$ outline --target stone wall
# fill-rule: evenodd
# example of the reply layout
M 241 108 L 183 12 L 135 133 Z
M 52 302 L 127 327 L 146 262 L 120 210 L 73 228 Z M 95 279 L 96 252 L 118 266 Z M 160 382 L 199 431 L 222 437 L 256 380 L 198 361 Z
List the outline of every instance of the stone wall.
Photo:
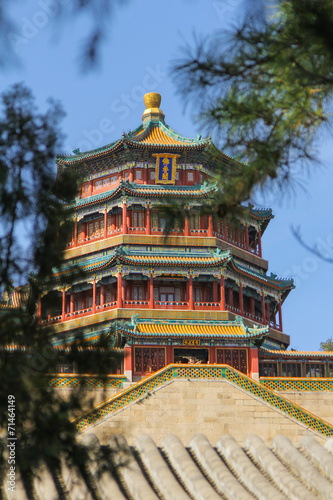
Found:
M 275 391 L 277 392 L 305 409 L 333 425 L 333 392 L 325 391 Z
M 102 444 L 106 444 L 111 435 L 121 433 L 125 435 L 128 442 L 132 444 L 136 437 L 143 432 L 148 433 L 159 445 L 163 437 L 171 433 L 177 434 L 185 445 L 189 445 L 191 439 L 195 433 L 204 433 L 214 445 L 222 434 L 230 433 L 242 445 L 246 436 L 250 434 L 257 434 L 268 444 L 276 434 L 284 433 L 295 445 L 299 442 L 302 436 L 310 434 L 316 436 L 322 444 L 325 438 L 313 431 L 307 430 L 305 426 L 229 382 L 225 380 L 174 380 L 154 392 L 144 399 L 127 407 L 113 416 L 105 419 L 94 426 L 88 428 L 85 432 L 94 432 Z
M 124 389 L 120 388 L 115 388 L 99 389 L 93 388 L 95 389 L 80 389 L 80 402 L 83 409 L 71 415 L 74 417 L 92 408 L 106 400 L 112 397 Z M 58 395 L 67 401 L 75 394 L 75 389 L 63 388 L 57 388 L 56 391 Z

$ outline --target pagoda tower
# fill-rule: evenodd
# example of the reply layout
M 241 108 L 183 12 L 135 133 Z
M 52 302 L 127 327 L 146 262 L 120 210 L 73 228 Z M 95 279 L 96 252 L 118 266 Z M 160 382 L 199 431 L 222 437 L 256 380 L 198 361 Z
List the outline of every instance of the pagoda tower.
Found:
M 55 345 L 71 343 L 79 336 L 92 343 L 113 325 L 117 324 L 118 340 L 125 349 L 122 370 L 131 382 L 172 363 L 192 363 L 227 364 L 256 379 L 259 373 L 258 349 L 285 350 L 289 344 L 289 336 L 282 331 L 282 304 L 293 287 L 293 281 L 268 274 L 268 263 L 262 256 L 262 235 L 273 216 L 271 209 L 257 209 L 249 205 L 243 217 L 238 220 L 220 219 L 212 214 L 204 215 L 200 209 L 216 187 L 216 149 L 210 138 L 189 139 L 179 134 L 167 125 L 160 106 L 161 95 L 149 92 L 144 99 L 146 108 L 139 126 L 108 145 L 86 152 L 75 151 L 70 156 L 57 156 L 58 176 L 66 169 L 78 175 L 80 187 L 76 199 L 66 208 L 73 225 L 72 236 L 68 242 L 62 273 L 67 274 L 75 265 L 80 271 L 69 286 L 48 288 L 41 299 L 39 311 L 43 324 L 52 324 L 56 333 Z M 165 232 L 168 218 L 164 208 L 169 200 L 182 202 L 187 209 L 184 223 Z M 217 160 L 229 170 L 240 166 L 236 161 L 219 151 Z M 52 308 L 47 298 L 48 294 L 52 294 Z

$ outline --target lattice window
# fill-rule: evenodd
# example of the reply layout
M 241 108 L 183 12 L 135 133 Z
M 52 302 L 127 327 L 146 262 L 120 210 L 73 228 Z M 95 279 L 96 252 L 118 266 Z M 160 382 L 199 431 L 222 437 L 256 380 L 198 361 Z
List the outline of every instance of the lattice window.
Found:
M 88 192 L 89 188 L 89 184 L 85 184 L 83 187 L 83 192 L 86 193 Z
M 142 178 L 142 171 L 140 170 L 136 170 L 135 173 L 135 178 L 139 180 L 143 179 Z
M 238 370 L 240 370 L 239 353 L 237 350 L 233 350 L 232 353 L 232 366 Z
M 156 180 L 156 171 L 154 170 L 150 170 L 150 180 Z
M 152 372 L 159 370 L 165 366 L 165 349 L 157 347 L 135 347 L 134 358 L 134 369 L 135 373 L 140 374 Z
M 93 235 L 94 229 L 94 225 L 93 223 L 89 223 L 88 226 L 88 237 L 92 237 Z
M 118 174 L 111 176 L 110 181 L 111 184 L 113 184 L 117 182 L 118 180 Z
M 103 181 L 103 187 L 104 187 L 110 184 L 110 178 L 108 177 L 106 178 L 104 178 Z
M 120 213 L 118 214 L 116 214 L 116 227 L 117 229 L 121 228 L 122 224 L 122 214 Z
M 194 173 L 192 172 L 188 172 L 187 175 L 187 179 L 189 182 L 193 182 L 194 180 Z
M 111 227 L 112 223 L 111 216 L 108 216 L 107 219 L 107 231 L 109 232 L 111 231 Z
M 135 348 L 134 363 L 134 372 L 137 373 L 141 373 L 142 371 L 142 349 L 140 348 Z
M 175 178 L 176 182 L 177 181 L 180 179 L 180 172 L 178 171 L 176 171 Z
M 260 362 L 259 365 L 259 373 L 261 377 L 277 377 L 278 375 L 278 363 L 274 362 Z
M 201 292 L 200 288 L 194 288 L 194 301 L 196 302 L 200 302 L 201 300 Z
M 216 360 L 218 364 L 226 364 L 246 374 L 247 372 L 247 354 L 246 349 L 216 349 Z
M 281 376 L 284 377 L 301 377 L 302 375 L 302 367 L 301 363 L 291 362 L 284 362 L 282 363 L 281 364 Z M 306 375 L 309 376 L 313 376 L 311 375 Z M 317 375 L 320 376 L 322 375 Z
M 142 372 L 147 372 L 149 371 L 150 363 L 150 349 L 148 348 L 143 348 L 142 351 Z
M 150 361 L 151 371 L 157 371 L 158 367 L 157 349 L 158 348 L 151 348 L 150 351 Z
M 163 348 L 159 348 L 158 351 L 158 369 L 160 369 L 165 366 L 166 363 L 165 358 L 165 349 Z
M 140 228 L 144 227 L 144 223 L 143 222 L 144 219 L 143 214 L 144 216 L 143 212 L 132 211 L 132 226 L 135 227 L 140 227 Z
M 218 234 L 223 235 L 224 227 L 224 222 L 222 220 L 218 220 L 217 223 L 217 230 Z
M 325 376 L 325 364 L 323 363 L 306 363 L 306 377 L 312 377 L 317 378 L 319 377 L 324 378 Z
M 133 289 L 133 300 L 143 300 L 143 287 L 141 286 L 134 286 Z
M 105 302 L 107 303 L 111 302 L 111 291 L 107 291 L 105 295 Z
M 181 288 L 175 288 L 175 301 L 177 302 L 181 301 Z
M 192 230 L 196 229 L 200 229 L 200 216 L 199 214 L 195 214 L 190 216 L 190 229 Z
M 239 230 L 238 228 L 238 241 L 241 245 L 245 246 L 245 230 L 240 228 Z
M 95 189 L 99 189 L 103 186 L 103 182 L 102 180 L 99 180 L 95 181 L 94 185 Z
M 227 227 L 227 238 L 231 240 L 235 239 L 234 238 L 234 228 L 228 224 Z
M 159 221 L 158 214 L 157 212 L 153 212 L 152 215 L 152 226 L 153 228 L 157 228 L 159 227 L 158 224 Z

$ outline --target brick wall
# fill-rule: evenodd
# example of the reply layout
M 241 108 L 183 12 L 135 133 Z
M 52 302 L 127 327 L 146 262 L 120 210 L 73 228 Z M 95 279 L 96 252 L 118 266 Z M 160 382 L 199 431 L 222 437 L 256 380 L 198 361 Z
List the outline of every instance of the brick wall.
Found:
M 141 432 L 149 433 L 158 445 L 164 436 L 170 433 L 176 433 L 187 446 L 194 434 L 202 432 L 214 445 L 222 434 L 230 433 L 241 445 L 248 434 L 257 434 L 268 444 L 275 435 L 281 433 L 289 437 L 294 444 L 298 443 L 303 435 L 315 435 L 323 444 L 324 440 L 319 434 L 308 430 L 302 425 L 276 409 L 261 401 L 225 380 L 174 380 L 141 401 L 130 406 L 90 428 L 84 432 L 94 432 L 102 444 L 106 444 L 111 434 L 124 433 L 130 445 Z

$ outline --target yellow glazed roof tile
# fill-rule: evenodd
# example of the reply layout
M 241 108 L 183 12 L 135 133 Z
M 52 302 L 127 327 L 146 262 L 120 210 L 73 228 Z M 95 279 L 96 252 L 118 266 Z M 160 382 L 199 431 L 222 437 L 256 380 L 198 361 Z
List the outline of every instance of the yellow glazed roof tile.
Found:
M 242 327 L 241 325 L 237 326 L 217 325 L 186 324 L 167 324 L 145 323 L 141 323 L 137 325 L 137 333 L 160 334 L 183 335 L 181 334 L 196 336 L 217 336 L 248 337 L 249 335 Z
M 158 127 L 152 127 L 148 133 L 149 134 L 145 135 L 143 139 L 138 138 L 138 142 L 142 143 L 143 144 L 167 144 L 188 145 L 188 143 L 176 139 L 171 137 L 166 134 Z

